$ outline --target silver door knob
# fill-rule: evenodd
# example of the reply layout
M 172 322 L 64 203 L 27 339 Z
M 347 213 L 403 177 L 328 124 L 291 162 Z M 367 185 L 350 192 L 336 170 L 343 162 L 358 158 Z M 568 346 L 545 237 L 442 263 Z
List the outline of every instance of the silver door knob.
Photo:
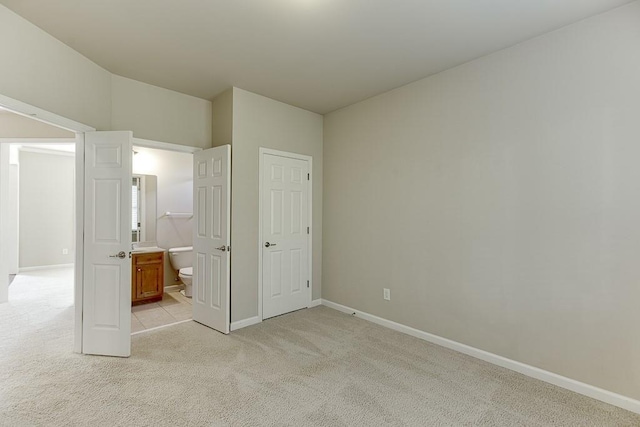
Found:
M 123 251 L 121 251 L 117 254 L 108 256 L 111 258 L 118 258 L 122 259 L 126 258 L 126 253 Z
M 220 250 L 221 251 L 226 252 L 226 246 L 223 245 L 223 246 L 216 248 L 216 250 Z
M 270 248 L 268 247 L 275 246 L 278 244 L 267 242 L 265 243 L 265 247 Z

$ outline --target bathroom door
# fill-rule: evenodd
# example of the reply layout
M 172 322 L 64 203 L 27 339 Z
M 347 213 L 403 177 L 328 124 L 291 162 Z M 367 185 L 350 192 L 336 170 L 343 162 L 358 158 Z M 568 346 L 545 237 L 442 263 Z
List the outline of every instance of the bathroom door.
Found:
M 83 353 L 89 354 L 128 357 L 130 353 L 131 337 L 131 260 L 129 256 L 131 248 L 131 236 L 130 218 L 132 206 L 131 193 L 132 171 L 132 133 L 127 131 L 89 132 L 85 134 L 84 226 L 83 317 Z
M 194 153 L 194 229 L 193 246 L 194 250 L 193 271 L 193 292 L 192 296 L 193 320 L 226 334 L 230 332 L 230 227 L 231 145 L 226 145 Z

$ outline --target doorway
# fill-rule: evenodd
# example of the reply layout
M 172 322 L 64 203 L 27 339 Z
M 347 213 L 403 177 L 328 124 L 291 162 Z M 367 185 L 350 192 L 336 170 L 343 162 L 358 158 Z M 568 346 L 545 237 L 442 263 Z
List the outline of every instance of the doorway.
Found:
M 75 263 L 77 236 L 76 222 L 75 149 L 78 139 L 76 132 L 20 114 L 8 108 L 0 108 L 0 231 L 0 272 L 0 296 L 2 323 L 11 324 L 11 328 L 4 328 L 3 342 L 10 347 L 24 341 L 38 340 L 45 343 L 55 340 L 69 340 L 69 347 L 75 346 L 73 334 L 77 307 L 75 303 Z M 29 334 L 42 333 L 30 339 Z
M 132 260 L 126 255 L 133 256 L 131 219 L 132 215 L 132 173 L 133 139 L 131 132 L 120 131 L 86 133 L 85 138 L 84 175 L 85 179 L 84 204 L 84 249 L 83 353 L 128 357 L 131 353 Z M 194 243 L 192 254 L 194 299 L 193 320 L 224 333 L 228 333 L 230 320 L 229 299 L 230 278 L 228 269 L 217 268 L 229 263 L 229 251 L 222 251 L 213 244 L 218 237 L 218 230 L 228 229 L 230 203 L 226 195 L 230 195 L 230 145 L 198 151 L 194 157 L 194 175 L 193 194 L 197 194 L 193 201 Z M 213 182 L 202 185 L 199 180 L 212 177 Z M 200 246 L 195 243 L 201 237 L 205 244 Z M 227 240 L 223 243 L 228 247 L 231 243 Z M 201 310 L 194 308 L 201 302 Z M 215 213 L 224 212 L 224 217 Z
M 75 173 L 75 267 L 73 271 L 74 288 L 73 292 L 74 350 L 79 353 L 128 357 L 130 355 L 131 333 L 131 285 L 132 227 L 132 192 L 126 189 L 132 188 L 133 134 L 128 131 L 100 131 L 0 94 L 0 107 L 17 114 L 73 132 L 76 152 Z M 230 235 L 226 235 L 225 251 L 210 244 L 220 237 L 214 230 L 229 229 L 230 191 L 230 145 L 199 151 L 198 174 L 209 174 L 217 180 L 214 185 L 202 191 L 195 183 L 191 191 L 200 193 L 193 206 L 194 221 L 197 225 L 193 231 L 204 235 L 206 244 L 194 251 L 194 271 L 193 286 L 203 302 L 202 310 L 216 313 L 214 324 L 203 316 L 199 320 L 194 313 L 194 320 L 225 333 L 229 333 L 230 319 L 230 294 L 229 257 Z M 9 146 L 0 143 L 0 235 L 7 235 L 6 209 L 9 204 L 4 200 L 9 182 L 9 167 L 3 167 L 9 156 Z M 0 241 L 0 304 L 7 301 L 9 271 L 6 244 Z M 137 139 L 138 145 L 166 148 L 176 145 Z M 214 212 L 225 212 L 225 217 L 215 216 Z M 226 269 L 217 269 L 222 265 L 227 265 Z
M 309 156 L 261 148 L 260 152 L 259 251 L 259 269 L 260 315 L 262 320 L 311 306 L 312 290 L 312 235 L 311 231 L 312 217 L 312 183 L 311 178 L 312 158 Z
M 72 138 L 67 144 L 55 139 L 37 139 L 16 138 L 11 142 L 5 142 L 9 147 L 9 180 L 8 193 L 3 193 L 7 205 L 5 221 L 8 233 L 1 235 L 8 253 L 9 273 L 8 306 L 21 319 L 13 326 L 17 329 L 31 328 L 35 322 L 42 324 L 47 332 L 58 331 L 73 322 L 74 292 L 75 212 L 75 145 Z M 22 120 L 14 115 L 13 120 Z
M 186 291 L 184 282 L 188 267 L 180 268 L 175 260 L 193 246 L 193 150 L 187 147 L 159 148 L 138 145 L 134 137 L 133 144 L 133 166 L 131 231 L 132 229 L 132 284 L 131 331 L 132 335 L 182 322 L 191 320 L 193 316 L 191 293 Z M 170 250 L 177 255 L 171 257 Z M 178 247 L 180 252 L 174 252 Z

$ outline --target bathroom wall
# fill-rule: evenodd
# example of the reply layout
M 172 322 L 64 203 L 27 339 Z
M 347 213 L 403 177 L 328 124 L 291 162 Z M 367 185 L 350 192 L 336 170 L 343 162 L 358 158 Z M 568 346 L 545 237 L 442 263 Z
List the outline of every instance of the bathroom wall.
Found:
M 70 264 L 74 263 L 75 233 L 75 209 L 74 204 L 75 186 L 74 182 L 75 160 L 73 154 L 33 152 L 22 149 L 19 156 L 19 268 L 53 265 Z M 64 249 L 68 250 L 66 254 L 62 253 Z
M 164 216 L 164 212 L 193 212 L 193 154 L 183 153 L 163 150 L 135 147 L 136 154 L 133 159 L 133 174 L 157 175 L 157 236 L 156 240 L 158 246 L 166 249 L 192 245 L 192 236 L 193 220 L 186 218 L 168 218 Z M 165 286 L 176 284 L 175 279 L 177 275 L 171 267 L 167 255 L 165 265 Z

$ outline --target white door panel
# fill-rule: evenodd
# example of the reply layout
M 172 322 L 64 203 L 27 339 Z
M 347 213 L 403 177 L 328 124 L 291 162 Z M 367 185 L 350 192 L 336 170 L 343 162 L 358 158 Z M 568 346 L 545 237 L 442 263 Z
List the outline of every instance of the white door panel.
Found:
M 193 283 L 193 320 L 227 334 L 230 330 L 230 196 L 231 174 L 231 145 L 227 145 L 201 151 L 194 154 L 194 246 Z
M 262 194 L 263 218 L 262 280 L 263 286 L 263 319 L 275 316 L 307 307 L 309 302 L 308 229 L 308 210 L 309 184 L 308 177 L 309 165 L 307 161 L 268 154 L 264 154 L 262 166 L 263 180 Z
M 131 248 L 131 229 L 130 225 L 131 205 L 130 187 L 132 179 L 131 164 L 132 159 L 131 132 L 119 131 L 115 132 L 91 132 L 85 134 L 85 202 L 84 259 L 83 326 L 83 353 L 101 355 L 129 357 L 130 353 L 131 331 L 131 263 L 129 252 Z

